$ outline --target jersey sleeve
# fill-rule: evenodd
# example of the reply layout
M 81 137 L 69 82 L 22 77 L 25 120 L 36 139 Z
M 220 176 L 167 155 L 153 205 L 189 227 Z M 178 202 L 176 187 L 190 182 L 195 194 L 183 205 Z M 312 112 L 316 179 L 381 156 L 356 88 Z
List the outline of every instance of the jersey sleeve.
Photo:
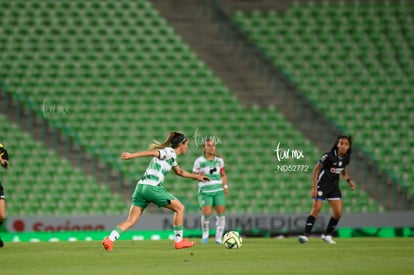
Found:
M 220 158 L 219 160 L 219 164 L 220 172 L 224 171 L 225 169 L 224 159 Z
M 171 162 L 171 166 L 177 166 L 178 164 L 176 160 L 176 156 L 175 151 L 171 148 L 164 148 L 159 150 L 159 159 L 162 160 L 170 160 Z
M 321 158 L 319 160 L 319 164 L 320 164 L 325 167 L 326 166 L 329 164 L 330 160 L 329 154 L 328 153 L 324 153 L 326 154 L 323 154 Z
M 159 159 L 161 160 L 165 160 L 167 156 L 167 153 L 165 149 L 160 149 L 159 152 Z
M 200 173 L 200 158 L 197 158 L 194 163 L 192 172 L 197 174 Z

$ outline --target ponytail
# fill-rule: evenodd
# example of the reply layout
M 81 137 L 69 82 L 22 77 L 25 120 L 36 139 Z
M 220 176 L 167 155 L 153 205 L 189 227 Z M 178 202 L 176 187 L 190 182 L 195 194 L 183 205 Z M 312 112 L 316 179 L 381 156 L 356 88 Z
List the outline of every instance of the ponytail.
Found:
M 187 139 L 185 135 L 181 132 L 179 132 L 173 131 L 175 132 L 170 132 L 166 139 L 163 143 L 157 142 L 159 141 L 154 140 L 154 142 L 149 145 L 149 148 L 152 149 L 162 149 L 167 147 L 171 145 L 172 148 L 176 148 L 179 144 L 184 143 Z

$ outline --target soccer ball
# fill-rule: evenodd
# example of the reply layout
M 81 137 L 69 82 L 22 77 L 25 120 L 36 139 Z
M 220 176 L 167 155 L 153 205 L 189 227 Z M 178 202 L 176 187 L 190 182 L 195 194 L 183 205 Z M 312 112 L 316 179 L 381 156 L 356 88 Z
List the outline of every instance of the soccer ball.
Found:
M 241 247 L 242 245 L 242 239 L 239 233 L 235 231 L 228 231 L 223 237 L 223 242 L 224 246 L 228 249 L 237 249 Z

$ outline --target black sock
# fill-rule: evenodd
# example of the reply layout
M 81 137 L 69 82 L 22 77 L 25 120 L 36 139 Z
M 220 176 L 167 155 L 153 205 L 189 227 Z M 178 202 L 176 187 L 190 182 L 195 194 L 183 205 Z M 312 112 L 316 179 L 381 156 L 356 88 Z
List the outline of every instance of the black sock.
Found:
M 337 220 L 332 217 L 331 217 L 328 224 L 326 228 L 325 234 L 327 235 L 331 235 L 332 233 L 335 229 L 339 221 L 339 219 Z
M 307 217 L 306 221 L 305 232 L 305 236 L 309 236 L 310 235 L 314 225 L 314 223 L 316 219 L 316 218 L 311 215 Z

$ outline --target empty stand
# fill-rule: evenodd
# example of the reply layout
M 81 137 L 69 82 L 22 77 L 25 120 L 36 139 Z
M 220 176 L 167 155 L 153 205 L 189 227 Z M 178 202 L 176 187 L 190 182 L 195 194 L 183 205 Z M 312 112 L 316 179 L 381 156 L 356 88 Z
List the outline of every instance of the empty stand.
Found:
M 50 110 L 51 117 L 40 112 L 39 117 L 56 123 L 57 128 L 63 123 L 74 129 L 79 135 L 81 145 L 120 170 L 135 183 L 141 176 L 149 161 L 145 159 L 120 162 L 119 156 L 122 151 L 137 151 L 145 149 L 153 139 L 162 141 L 170 130 L 182 130 L 191 138 L 189 153 L 178 158 L 179 165 L 190 172 L 194 161 L 202 152 L 199 140 L 207 136 L 219 137 L 218 149 L 224 157 L 231 187 L 228 208 L 229 213 L 308 213 L 310 205 L 311 170 L 321 153 L 274 108 L 263 109 L 256 107 L 247 109 L 234 95 L 192 51 L 148 2 L 143 0 L 117 3 L 106 3 L 101 1 L 69 2 L 49 0 L 40 3 L 22 2 L 9 2 L 1 13 L 1 26 L 9 36 L 3 47 L 4 51 L 0 61 L 7 65 L 0 70 L 8 85 L 8 90 L 17 99 L 21 96 L 30 97 L 34 110 Z M 48 195 L 44 200 L 35 195 L 30 200 L 35 206 L 32 214 L 101 214 L 116 213 L 120 209 L 125 212 L 124 204 L 105 189 L 101 190 L 94 181 L 49 153 L 44 152 L 50 164 L 43 167 L 60 166 L 57 170 L 40 169 L 25 171 L 19 177 L 8 175 L 10 181 L 29 183 L 35 180 L 37 186 L 45 182 L 49 188 L 59 194 L 66 190 L 81 194 L 78 199 L 69 194 L 64 196 Z M 313 69 L 320 59 L 310 55 L 317 53 L 324 58 L 330 50 L 313 37 L 310 30 L 307 40 L 316 44 L 303 55 L 307 62 L 295 61 L 298 49 L 305 49 L 293 33 L 302 33 L 300 22 L 306 21 L 306 17 L 300 20 L 295 17 L 301 11 L 292 11 L 283 18 L 256 13 L 251 23 L 248 16 L 244 22 L 249 22 L 251 35 L 275 57 L 275 63 L 301 79 L 307 80 L 308 87 L 321 87 L 327 90 L 337 80 L 324 71 L 331 63 Z M 166 182 L 167 189 L 184 201 L 189 212 L 198 213 L 196 195 L 198 183 L 168 174 Z M 304 153 L 304 158 L 297 161 L 278 162 L 274 150 L 279 142 L 287 148 L 300 148 Z M 278 164 L 309 165 L 309 171 L 300 173 L 274 172 Z M 12 140 L 24 140 L 20 146 L 27 146 L 27 152 L 48 150 L 29 139 L 6 138 Z M 368 197 L 359 193 L 349 193 L 361 205 L 368 205 Z M 9 196 L 12 208 L 21 213 L 12 191 Z M 320 90 L 316 89 L 309 95 L 317 101 Z M 374 201 L 372 211 L 383 210 Z M 262 32 L 266 34 L 267 44 L 261 42 Z M 331 41 L 328 34 L 332 30 L 326 30 L 325 41 Z M 289 21 L 289 29 L 278 25 Z M 350 63 L 362 66 L 361 62 L 351 59 Z M 305 14 L 313 15 L 317 9 L 308 12 L 303 8 Z M 94 199 L 89 193 L 103 195 Z M 21 193 L 28 192 L 26 187 L 21 186 Z M 300 69 L 307 68 L 306 74 Z M 241 14 L 239 20 L 245 19 Z
M 7 211 L 9 216 L 62 215 L 81 215 L 111 213 L 124 213 L 128 206 L 120 195 L 111 193 L 109 187 L 100 185 L 96 180 L 86 175 L 78 168 L 73 167 L 65 160 L 60 159 L 57 154 L 49 150 L 42 144 L 36 141 L 28 134 L 24 132 L 16 125 L 12 123 L 4 116 L 0 114 L 0 131 L 2 135 L 2 141 L 8 150 L 10 158 L 10 166 L 8 170 L 1 171 L 2 180 L 7 200 Z
M 234 21 L 241 26 L 258 45 L 265 50 L 276 66 L 282 69 L 309 98 L 332 120 L 354 136 L 356 142 L 368 150 L 373 158 L 377 160 L 381 168 L 394 174 L 399 180 L 402 186 L 413 188 L 412 182 L 406 182 L 412 173 L 412 154 L 406 156 L 407 148 L 411 148 L 408 136 L 412 136 L 412 128 L 408 128 L 414 103 L 414 98 L 411 92 L 414 86 L 413 70 L 414 66 L 414 40 L 410 39 L 413 27 L 413 3 L 406 1 L 371 1 L 367 2 L 351 1 L 325 2 L 308 1 L 295 3 L 284 13 L 271 12 L 266 13 L 258 11 L 250 13 L 237 12 L 234 16 Z M 404 154 L 405 162 L 397 161 Z

